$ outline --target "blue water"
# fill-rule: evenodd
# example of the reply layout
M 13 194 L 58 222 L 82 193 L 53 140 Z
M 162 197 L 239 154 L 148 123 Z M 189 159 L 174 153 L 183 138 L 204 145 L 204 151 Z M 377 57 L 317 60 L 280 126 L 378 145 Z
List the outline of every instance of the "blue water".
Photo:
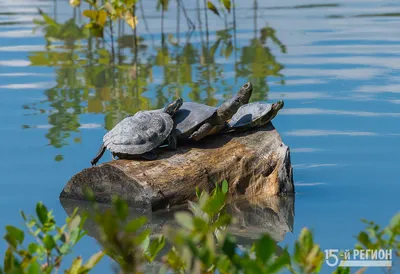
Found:
M 303 227 L 311 227 L 322 249 L 352 249 L 356 241 L 354 237 L 364 226 L 359 219 L 366 218 L 383 225 L 400 209 L 398 166 L 400 162 L 400 73 L 400 47 L 399 16 L 377 16 L 392 12 L 400 6 L 397 1 L 335 1 L 336 6 L 306 7 L 296 10 L 295 5 L 322 4 L 316 1 L 284 1 L 277 6 L 286 8 L 274 9 L 274 1 L 259 1 L 256 13 L 252 8 L 252 3 L 240 2 L 236 11 L 238 51 L 225 57 L 226 49 L 219 47 L 213 61 L 200 66 L 199 53 L 186 55 L 181 61 L 190 65 L 178 67 L 175 61 L 180 49 L 168 43 L 170 58 L 165 66 L 159 59 L 150 65 L 152 72 L 140 77 L 140 88 L 135 88 L 136 79 L 122 79 L 129 69 L 117 72 L 118 88 L 112 88 L 110 82 L 100 83 L 108 77 L 82 77 L 82 71 L 91 65 L 78 66 L 74 73 L 66 64 L 51 65 L 32 61 L 28 56 L 42 56 L 46 52 L 72 52 L 60 42 L 53 43 L 53 48 L 46 49 L 43 29 L 32 33 L 32 19 L 39 17 L 36 6 L 62 23 L 74 16 L 66 1 L 58 1 L 55 9 L 54 1 L 0 0 L 0 94 L 1 138 L 0 151 L 2 151 L 0 191 L 0 234 L 4 234 L 4 225 L 22 225 L 19 209 L 32 214 L 37 201 L 42 201 L 53 210 L 60 223 L 67 216 L 58 199 L 60 191 L 71 176 L 86 167 L 97 150 L 103 134 L 123 117 L 138 110 L 160 107 L 178 94 L 189 100 L 218 105 L 248 80 L 256 84 L 254 99 L 268 101 L 285 100 L 285 107 L 274 120 L 274 125 L 281 134 L 284 142 L 291 147 L 296 192 L 294 230 L 287 234 L 281 245 L 292 245 Z M 160 13 L 155 11 L 156 1 L 147 1 L 144 5 L 148 29 L 139 16 L 138 34 L 142 36 L 147 47 L 141 53 L 142 60 L 157 55 L 161 46 Z M 164 32 L 179 40 L 182 47 L 186 39 L 187 27 L 183 16 L 178 31 L 176 24 L 176 7 L 165 13 Z M 260 30 L 266 27 L 273 28 L 279 41 L 286 46 L 287 54 L 270 39 L 263 46 L 253 47 L 247 52 L 261 54 L 252 59 L 244 53 L 254 37 L 260 41 Z M 217 41 L 216 31 L 224 30 L 224 21 L 210 13 L 209 18 L 209 47 Z M 95 240 L 87 236 L 73 252 L 87 257 L 100 248 Z M 190 40 L 192 47 L 198 50 L 204 42 L 205 35 L 197 28 Z M 83 38 L 75 52 L 82 59 L 88 59 L 88 41 Z M 110 273 L 109 260 L 104 260 L 95 273 Z M 187 3 L 186 8 L 197 26 L 195 4 Z M 130 48 L 120 51 L 130 68 L 132 54 Z M 274 60 L 259 51 L 267 47 Z M 269 61 L 276 66 L 269 71 L 264 70 Z M 76 11 L 76 24 L 84 21 Z M 6 245 L 1 244 L 0 255 L 5 251 Z M 325 266 L 323 273 L 331 273 L 331 269 Z M 235 70 L 235 62 L 241 64 L 239 69 Z M 108 153 L 102 160 L 111 160 Z M 366 273 L 379 273 L 376 269 Z M 193 56 L 192 63 L 186 60 Z M 54 60 L 61 60 L 62 54 Z

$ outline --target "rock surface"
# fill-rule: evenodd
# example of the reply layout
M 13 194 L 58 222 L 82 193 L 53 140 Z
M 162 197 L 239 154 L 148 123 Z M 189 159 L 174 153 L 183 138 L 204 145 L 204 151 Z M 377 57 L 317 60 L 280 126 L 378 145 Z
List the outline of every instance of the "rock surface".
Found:
M 146 205 L 151 205 L 153 210 L 185 203 L 195 197 L 195 188 L 210 190 L 216 185 L 212 182 L 219 182 L 225 179 L 229 182 L 229 193 L 234 196 L 243 195 L 248 197 L 259 196 L 270 196 L 280 194 L 290 194 L 294 193 L 293 177 L 289 149 L 282 141 L 279 134 L 271 123 L 264 127 L 249 131 L 216 136 L 210 136 L 198 142 L 179 146 L 177 151 L 160 150 L 158 159 L 154 161 L 138 160 L 118 160 L 85 169 L 72 177 L 61 192 L 60 198 L 84 200 L 84 188 L 89 187 L 94 191 L 97 201 L 101 203 L 111 203 L 113 195 L 118 195 L 127 201 L 131 206 Z

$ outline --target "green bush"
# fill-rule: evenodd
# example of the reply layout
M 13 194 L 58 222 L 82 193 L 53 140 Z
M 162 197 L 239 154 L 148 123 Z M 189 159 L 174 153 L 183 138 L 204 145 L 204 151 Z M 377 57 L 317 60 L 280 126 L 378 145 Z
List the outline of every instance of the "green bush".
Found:
M 133 220 L 128 220 L 129 209 L 126 203 L 118 198 L 114 199 L 113 206 L 103 212 L 93 202 L 94 214 L 85 214 L 85 218 L 77 215 L 77 208 L 62 227 L 57 226 L 53 215 L 42 203 L 38 203 L 36 209 L 36 217 L 28 217 L 22 212 L 22 217 L 29 232 L 35 240 L 27 245 L 24 242 L 25 236 L 23 231 L 13 226 L 7 226 L 4 238 L 9 245 L 5 255 L 3 268 L 0 268 L 0 273 L 57 273 L 63 260 L 71 251 L 79 240 L 85 236 L 83 225 L 87 217 L 94 219 L 100 231 L 100 240 L 103 250 L 95 254 L 84 264 L 81 257 L 75 258 L 71 266 L 64 272 L 71 274 L 88 273 L 106 254 L 119 264 L 120 273 L 141 273 L 144 264 L 153 262 L 167 241 L 173 245 L 162 259 L 161 273 L 247 273 L 278 273 L 284 270 L 294 273 L 319 273 L 324 262 L 325 257 L 318 244 L 314 243 L 312 232 L 306 228 L 302 230 L 291 253 L 286 246 L 283 250 L 278 249 L 275 241 L 267 234 L 263 235 L 248 248 L 239 250 L 234 236 L 230 235 L 226 229 L 235 219 L 226 212 L 228 183 L 224 181 L 215 187 L 211 193 L 196 191 L 197 201 L 188 203 L 191 213 L 182 211 L 174 214 L 179 228 L 165 227 L 163 235 L 151 239 L 150 230 L 145 228 L 146 218 L 140 217 Z M 373 222 L 365 221 L 367 228 L 358 234 L 356 248 L 361 249 L 393 249 L 395 256 L 400 256 L 400 214 L 396 214 L 387 227 L 381 228 Z M 350 273 L 350 268 L 338 268 L 333 272 L 337 274 Z M 362 273 L 366 269 L 362 269 L 357 273 Z

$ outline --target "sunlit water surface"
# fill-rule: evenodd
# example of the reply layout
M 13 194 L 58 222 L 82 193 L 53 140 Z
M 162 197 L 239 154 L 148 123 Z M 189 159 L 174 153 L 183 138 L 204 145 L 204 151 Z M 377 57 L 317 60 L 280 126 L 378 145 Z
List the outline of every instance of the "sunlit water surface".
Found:
M 98 63 L 108 64 L 109 55 L 95 39 L 85 39 L 81 31 L 73 25 L 85 21 L 62 0 L 54 7 L 55 1 L 1 0 L 0 23 L 0 125 L 2 161 L 0 167 L 0 213 L 0 235 L 6 224 L 22 225 L 19 209 L 33 214 L 36 201 L 43 201 L 62 223 L 66 214 L 58 199 L 60 191 L 71 176 L 86 167 L 97 150 L 103 134 L 121 119 L 141 109 L 159 108 L 179 95 L 188 100 L 217 105 L 230 96 L 249 79 L 255 86 L 254 100 L 274 101 L 284 98 L 285 106 L 273 123 L 291 149 L 296 190 L 294 230 L 287 234 L 281 245 L 292 245 L 304 226 L 312 228 L 322 248 L 350 249 L 354 246 L 356 233 L 363 228 L 360 218 L 367 218 L 384 225 L 399 210 L 400 116 L 400 19 L 394 11 L 400 8 L 398 1 L 349 0 L 335 1 L 280 1 L 279 6 L 274 6 L 276 1 L 258 1 L 256 12 L 251 1 L 239 1 L 236 16 L 237 31 L 235 35 L 221 18 L 208 13 L 208 37 L 206 32 L 205 17 L 201 14 L 202 26 L 200 30 L 196 1 L 186 3 L 186 9 L 197 27 L 187 45 L 187 23 L 181 12 L 177 29 L 177 9 L 173 3 L 162 24 L 154 1 L 142 1 L 147 25 L 140 12 L 137 32 L 140 36 L 137 59 L 133 59 L 132 34 L 126 25 L 116 53 L 120 66 L 114 70 Z M 63 34 L 66 41 L 46 42 L 43 27 L 32 33 L 34 18 L 40 19 L 37 6 L 61 23 L 71 20 Z M 88 237 L 80 243 L 74 254 L 86 257 L 100 248 L 95 240 Z M 95 273 L 110 273 L 109 260 L 104 260 Z M 165 48 L 161 47 L 161 31 L 165 32 Z M 1 244 L 0 255 L 5 251 L 6 245 Z M 208 57 L 201 51 L 208 46 Z M 111 160 L 107 153 L 103 161 Z M 328 273 L 332 270 L 325 267 L 324 272 Z

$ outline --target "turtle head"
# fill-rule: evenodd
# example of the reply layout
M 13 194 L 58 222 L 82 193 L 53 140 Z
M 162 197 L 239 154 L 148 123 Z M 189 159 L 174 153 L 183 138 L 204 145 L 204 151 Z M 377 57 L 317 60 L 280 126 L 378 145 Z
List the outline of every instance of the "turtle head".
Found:
M 248 103 L 250 99 L 252 92 L 253 88 L 252 83 L 248 82 L 242 86 L 237 94 L 232 98 L 224 102 L 217 110 L 217 116 L 219 120 L 219 123 L 222 123 L 230 119 L 238 110 L 241 106 Z
M 278 113 L 284 106 L 284 102 L 285 101 L 281 100 L 277 102 L 272 104 L 270 111 L 264 115 L 261 119 L 261 123 L 264 124 L 273 120 Z
M 272 103 L 272 108 L 276 113 L 281 109 L 284 107 L 284 102 L 283 100 L 279 100 L 279 101 L 273 104 Z
M 238 97 L 240 98 L 242 104 L 247 104 L 249 101 L 252 94 L 253 88 L 252 84 L 249 82 L 247 82 L 241 87 L 238 93 Z
M 172 116 L 173 115 L 179 110 L 183 103 L 183 99 L 182 98 L 178 98 L 178 99 L 169 104 L 164 108 L 164 112 Z

